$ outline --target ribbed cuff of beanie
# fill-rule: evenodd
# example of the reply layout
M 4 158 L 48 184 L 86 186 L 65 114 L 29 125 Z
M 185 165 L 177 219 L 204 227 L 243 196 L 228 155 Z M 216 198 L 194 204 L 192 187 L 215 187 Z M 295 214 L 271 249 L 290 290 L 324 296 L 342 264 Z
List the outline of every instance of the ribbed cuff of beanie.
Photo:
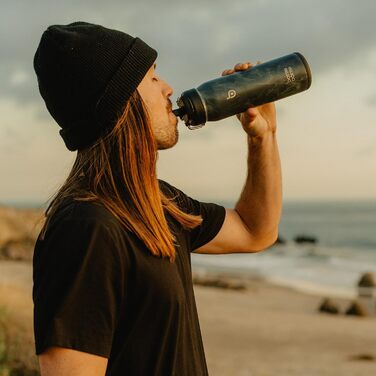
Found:
M 136 37 L 127 55 L 109 81 L 95 106 L 95 122 L 90 124 L 90 130 L 82 125 L 78 126 L 73 123 L 71 127 L 62 129 L 59 132 L 67 148 L 71 151 L 80 150 L 91 145 L 95 141 L 114 127 L 123 110 L 126 103 L 131 95 L 137 88 L 149 69 L 157 58 L 157 51 L 145 43 L 140 38 Z M 110 54 L 104 58 L 112 59 Z
M 126 57 L 121 64 L 108 83 L 102 95 L 99 99 L 96 105 L 96 112 L 100 122 L 106 121 L 116 121 L 120 114 L 126 102 L 138 86 L 156 59 L 157 57 L 157 51 L 152 48 L 139 38 L 136 37 Z M 106 127 L 106 123 L 101 125 Z

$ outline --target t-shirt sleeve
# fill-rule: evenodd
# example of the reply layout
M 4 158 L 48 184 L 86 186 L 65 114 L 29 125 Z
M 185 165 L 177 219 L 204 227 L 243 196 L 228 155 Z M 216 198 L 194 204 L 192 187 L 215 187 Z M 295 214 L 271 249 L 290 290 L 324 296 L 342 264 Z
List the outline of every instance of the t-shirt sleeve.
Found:
M 167 186 L 169 191 L 175 196 L 175 200 L 181 209 L 191 214 L 200 215 L 202 216 L 203 220 L 201 224 L 195 228 L 188 231 L 188 235 L 190 246 L 190 250 L 193 251 L 211 241 L 218 233 L 223 225 L 226 213 L 226 209 L 221 205 L 210 202 L 204 202 L 194 199 L 170 184 L 163 181 L 163 183 Z
M 120 255 L 119 238 L 110 227 L 93 219 L 71 219 L 54 224 L 42 242 L 38 237 L 34 250 L 33 266 L 34 333 L 35 337 L 36 355 L 41 354 L 48 346 L 57 346 L 69 348 L 102 356 L 109 358 L 114 334 L 121 311 L 126 281 L 126 260 Z

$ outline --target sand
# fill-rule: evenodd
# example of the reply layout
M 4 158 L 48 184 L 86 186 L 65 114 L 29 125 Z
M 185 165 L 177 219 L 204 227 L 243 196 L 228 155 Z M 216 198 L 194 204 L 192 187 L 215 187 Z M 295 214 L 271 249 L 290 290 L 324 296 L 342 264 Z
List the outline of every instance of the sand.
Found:
M 195 292 L 206 356 L 210 375 L 219 376 L 312 376 L 336 376 L 340 375 L 357 376 L 376 376 L 376 317 L 365 318 L 319 313 L 317 309 L 323 297 L 303 293 L 255 279 L 248 282 L 248 288 L 244 291 L 238 291 L 195 285 Z M 18 261 L 0 261 L 0 305 L 6 306 L 15 323 L 21 323 L 26 331 L 24 335 L 26 339 L 22 354 L 29 364 L 33 362 L 32 331 L 32 300 L 31 296 L 32 278 L 32 268 L 30 263 Z M 343 299 L 334 299 L 340 304 L 342 313 L 349 302 Z M 367 357 L 374 360 L 360 360 Z
M 0 247 L 10 241 L 21 241 L 25 239 L 30 239 L 35 240 L 41 228 L 43 215 L 43 209 L 21 209 L 0 205 Z
M 280 287 L 259 281 L 253 281 L 250 288 L 244 292 L 230 291 L 200 286 L 194 287 L 210 375 L 289 376 L 309 376 L 313 375 L 328 376 L 336 375 L 367 376 L 376 375 L 376 317 L 359 318 L 342 315 L 332 315 L 316 312 L 323 298 L 302 293 L 284 287 Z M 360 355 L 367 355 L 373 357 L 372 361 L 351 359 Z M 349 302 L 342 299 L 335 299 L 344 311 Z

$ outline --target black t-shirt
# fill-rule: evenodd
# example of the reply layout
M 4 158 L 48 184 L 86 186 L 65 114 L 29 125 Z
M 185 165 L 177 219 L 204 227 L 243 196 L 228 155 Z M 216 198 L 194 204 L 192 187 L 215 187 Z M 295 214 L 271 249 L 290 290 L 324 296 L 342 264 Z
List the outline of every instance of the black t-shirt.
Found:
M 50 226 L 43 241 L 38 237 L 35 246 L 33 258 L 33 278 L 34 330 L 36 355 L 41 354 L 48 346 L 60 346 L 98 355 L 108 358 L 106 375 L 117 376 L 169 375 L 198 376 L 208 374 L 194 295 L 192 280 L 190 252 L 213 239 L 223 225 L 226 209 L 218 204 L 201 202 L 191 198 L 173 186 L 159 179 L 160 187 L 165 194 L 173 197 L 180 208 L 187 212 L 203 215 L 203 224 L 190 231 L 185 229 L 165 211 L 166 219 L 179 244 L 176 248 L 177 256 L 174 263 L 152 255 L 143 242 L 131 232 L 124 229 L 105 207 L 91 202 L 81 202 L 70 200 L 60 207 L 51 220 Z

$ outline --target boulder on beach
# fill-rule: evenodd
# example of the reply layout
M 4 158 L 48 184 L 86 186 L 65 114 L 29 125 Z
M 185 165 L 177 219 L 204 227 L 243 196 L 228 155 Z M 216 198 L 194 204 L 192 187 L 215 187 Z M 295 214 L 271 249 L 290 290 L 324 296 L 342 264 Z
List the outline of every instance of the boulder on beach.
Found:
M 0 206 L 0 259 L 17 260 L 25 260 L 30 261 L 32 258 L 33 246 L 39 233 L 43 223 L 43 209 L 22 209 L 5 206 Z
M 299 244 L 305 243 L 316 244 L 317 242 L 317 238 L 313 236 L 303 235 L 297 235 L 294 239 L 295 242 Z
M 370 272 L 365 272 L 361 277 L 358 282 L 357 287 L 358 285 L 358 296 L 360 297 L 369 299 L 370 298 L 376 298 L 376 280 L 374 274 Z
M 376 356 L 372 354 L 368 353 L 362 353 L 358 354 L 349 356 L 350 361 L 351 360 L 360 361 L 376 361 Z
M 349 306 L 345 313 L 347 314 L 345 315 L 351 315 L 363 317 L 368 316 L 368 313 L 366 309 L 360 302 L 356 301 L 352 301 Z
M 282 237 L 280 236 L 282 235 L 278 235 L 278 237 L 275 243 L 273 244 L 283 244 L 281 245 L 286 244 L 286 240 Z
M 243 282 L 219 276 L 203 276 L 193 275 L 192 279 L 194 284 L 199 285 L 205 286 L 214 287 L 225 289 L 241 290 L 245 290 L 246 286 Z
M 319 307 L 319 311 L 331 314 L 338 314 L 339 312 L 339 308 L 338 306 L 332 299 L 328 298 L 324 298 L 324 299 Z
M 9 375 L 12 376 L 40 376 L 40 372 L 38 370 L 32 369 L 28 369 L 25 365 L 19 364 L 21 365 L 13 366 L 11 367 Z
M 17 260 L 32 261 L 32 252 L 35 240 L 30 237 L 26 237 L 18 240 L 9 240 L 4 244 L 0 246 L 0 260 Z
M 361 277 L 358 282 L 358 287 L 376 287 L 376 280 L 374 274 L 370 272 L 365 272 Z

